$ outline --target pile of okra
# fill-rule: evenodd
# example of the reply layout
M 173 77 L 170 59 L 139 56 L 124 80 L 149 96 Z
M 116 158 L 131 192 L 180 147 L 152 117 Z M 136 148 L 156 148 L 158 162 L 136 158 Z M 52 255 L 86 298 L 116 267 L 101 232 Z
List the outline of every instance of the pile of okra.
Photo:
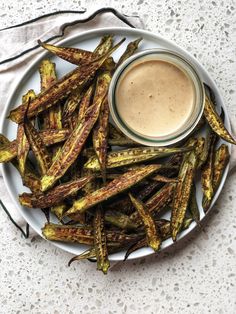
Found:
M 50 45 L 39 42 L 42 47 L 58 57 L 76 65 L 74 70 L 60 78 L 57 77 L 55 64 L 48 59 L 43 59 L 39 66 L 39 72 L 41 83 L 41 90 L 38 95 L 32 89 L 22 96 L 22 104 L 10 111 L 9 118 L 18 125 L 16 139 L 10 142 L 4 135 L 0 135 L 0 163 L 10 163 L 20 172 L 23 184 L 32 191 L 18 196 L 20 204 L 32 210 L 43 210 L 48 221 L 42 229 L 43 236 L 49 240 L 86 244 L 90 248 L 70 261 L 94 258 L 97 262 L 97 268 L 107 274 L 109 266 L 109 254 L 126 250 L 125 259 L 137 249 L 149 246 L 156 252 L 160 249 L 162 241 L 170 237 L 175 241 L 178 235 L 194 221 L 199 224 L 200 215 L 196 198 L 195 177 L 200 174 L 203 194 L 202 205 L 205 212 L 209 209 L 212 200 L 218 188 L 229 159 L 228 145 L 218 143 L 219 138 L 234 144 L 236 143 L 225 127 L 223 114 L 219 115 L 216 110 L 215 97 L 210 88 L 205 86 L 206 96 L 203 116 L 192 134 L 177 147 L 150 147 L 142 146 L 128 138 L 109 122 L 108 89 L 113 73 L 120 64 L 138 49 L 141 38 L 129 43 L 118 61 L 114 61 L 111 54 L 122 45 L 125 38 L 115 45 L 113 35 L 105 35 L 93 52 L 80 49 Z M 162 214 L 171 211 L 171 220 L 161 219 Z M 57 225 L 49 221 L 53 214 L 59 219 Z M 202 127 L 207 130 L 201 133 Z

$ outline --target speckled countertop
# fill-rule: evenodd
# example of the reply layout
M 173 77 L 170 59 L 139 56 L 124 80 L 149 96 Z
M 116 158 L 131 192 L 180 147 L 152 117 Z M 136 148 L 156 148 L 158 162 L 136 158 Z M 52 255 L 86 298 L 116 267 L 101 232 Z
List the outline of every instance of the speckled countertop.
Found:
M 236 313 L 236 240 L 235 236 L 236 224 L 236 175 L 232 174 L 227 181 L 213 212 L 206 225 L 205 232 L 193 235 L 187 242 L 177 245 L 169 251 L 140 260 L 116 264 L 106 277 L 97 271 L 94 264 L 87 262 L 74 263 L 69 269 L 67 263 L 71 256 L 38 237 L 24 240 L 9 221 L 4 213 L 0 210 L 0 269 L 0 313 L 142 313 L 187 313 L 201 314 L 210 313 L 231 314 Z M 219 86 L 233 120 L 236 115 L 236 3 L 230 0 L 216 1 L 200 0 L 160 1 L 152 0 L 146 1 L 140 0 L 126 1 L 101 1 L 102 5 L 113 6 L 130 14 L 142 13 L 147 28 L 173 40 L 196 56 L 205 66 Z M 0 28 L 14 24 L 58 9 L 76 9 L 91 6 L 95 1 L 24 0 L 18 1 L 10 0 L 6 1 L 0 0 Z M 6 191 L 1 190 L 1 198 L 8 207 L 12 206 Z

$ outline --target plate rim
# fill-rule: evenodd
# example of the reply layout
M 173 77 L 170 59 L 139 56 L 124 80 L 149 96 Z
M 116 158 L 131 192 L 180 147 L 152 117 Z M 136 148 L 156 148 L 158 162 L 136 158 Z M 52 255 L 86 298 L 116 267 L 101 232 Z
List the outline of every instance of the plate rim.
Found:
M 98 36 L 105 32 L 110 33 L 119 31 L 133 34 L 150 36 L 151 37 L 158 41 L 159 40 L 175 47 L 188 56 L 189 59 L 195 63 L 200 71 L 205 73 L 211 82 L 213 88 L 217 93 L 221 104 L 225 112 L 225 118 L 227 122 L 229 131 L 231 132 L 231 126 L 227 109 L 222 97 L 221 93 L 214 80 L 202 64 L 191 54 L 184 48 L 183 48 L 173 41 L 151 31 L 137 28 L 123 27 L 104 27 L 100 28 L 96 28 L 81 32 L 81 33 L 70 36 L 61 40 L 56 43 L 58 45 L 62 45 L 72 41 L 81 40 L 84 38 L 95 35 Z M 42 234 L 42 232 L 38 232 L 38 228 L 34 222 L 25 214 L 17 200 L 17 198 L 12 191 L 9 183 L 8 182 L 6 167 L 4 164 L 0 164 L 3 180 L 11 199 L 23 218 L 39 236 L 48 241 L 57 247 L 69 253 L 74 254 L 73 249 L 68 248 L 66 243 L 47 240 Z M 15 93 L 21 82 L 26 76 L 28 72 L 34 68 L 39 61 L 45 56 L 49 54 L 49 52 L 43 51 L 30 63 L 16 82 L 11 89 L 10 93 L 5 104 L 0 122 L 0 132 L 4 132 L 4 124 L 10 105 Z M 208 216 L 220 194 L 225 183 L 229 172 L 229 163 L 225 169 L 221 183 L 212 201 L 211 206 L 205 215 L 199 221 L 204 222 L 206 217 Z M 188 231 L 175 242 L 172 241 L 169 245 L 159 250 L 158 253 L 170 248 L 189 235 L 196 230 L 197 225 L 194 221 L 186 231 Z M 137 250 L 135 255 L 131 254 L 127 260 L 131 260 L 155 254 L 156 253 L 147 247 L 146 253 L 141 254 L 142 249 Z M 109 255 L 110 261 L 123 261 L 123 254 L 119 253 Z M 232 148 L 232 144 L 227 143 L 230 153 Z M 121 258 L 115 255 L 117 255 L 122 254 Z

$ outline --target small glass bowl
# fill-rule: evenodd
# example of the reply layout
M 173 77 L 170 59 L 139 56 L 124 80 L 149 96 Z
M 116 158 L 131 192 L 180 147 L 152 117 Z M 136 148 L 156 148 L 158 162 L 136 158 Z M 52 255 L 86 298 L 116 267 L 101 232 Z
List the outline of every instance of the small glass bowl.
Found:
M 182 140 L 192 132 L 202 116 L 204 108 L 204 101 L 205 97 L 203 84 L 194 66 L 182 56 L 170 50 L 157 48 L 155 49 L 150 49 L 137 53 L 129 58 L 118 67 L 114 74 L 109 87 L 108 98 L 111 116 L 116 125 L 126 136 L 139 143 L 148 146 L 165 146 L 172 145 Z M 120 79 L 122 78 L 122 75 L 126 73 L 131 66 L 142 61 L 150 61 L 152 60 L 159 60 L 171 63 L 179 68 L 190 78 L 195 89 L 195 102 L 192 113 L 183 126 L 173 133 L 163 136 L 158 136 L 154 137 L 150 136 L 145 136 L 129 128 L 119 115 L 116 104 L 116 89 Z

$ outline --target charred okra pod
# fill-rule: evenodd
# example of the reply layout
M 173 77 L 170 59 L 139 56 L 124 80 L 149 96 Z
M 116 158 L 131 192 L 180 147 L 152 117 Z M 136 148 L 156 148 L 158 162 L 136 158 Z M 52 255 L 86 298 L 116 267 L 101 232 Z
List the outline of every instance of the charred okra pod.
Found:
M 103 100 L 101 107 L 101 109 L 99 115 L 98 120 L 93 131 L 93 144 L 94 150 L 98 159 L 99 164 L 104 183 L 106 182 L 106 174 L 107 152 L 107 146 L 108 132 L 109 110 L 109 106 L 108 102 L 107 95 L 106 96 Z M 98 77 L 96 87 L 94 98 L 95 102 L 98 96 L 99 98 L 99 87 L 104 84 L 104 79 L 109 85 L 111 78 L 111 74 L 108 72 L 104 72 Z
M 71 132 L 67 129 L 63 129 L 59 130 L 48 130 L 40 131 L 39 134 L 43 142 L 46 146 L 48 146 L 61 142 L 65 141 L 68 137 L 70 133 Z M 13 140 L 15 141 L 10 142 L 7 144 L 1 146 L 0 149 L 0 163 L 2 163 L 10 161 L 13 159 L 17 156 L 17 140 Z
M 130 194 L 129 195 L 131 201 L 138 213 L 141 219 L 146 231 L 146 238 L 148 246 L 149 246 L 155 251 L 159 250 L 161 244 L 161 240 L 158 229 L 157 230 L 155 222 L 154 220 L 147 208 L 140 200 L 136 199 Z
M 228 164 L 230 156 L 228 146 L 224 144 L 223 144 L 215 151 L 214 156 L 213 175 L 213 189 L 214 193 L 216 192 L 219 186 L 225 169 Z
M 196 223 L 199 224 L 200 217 L 200 213 L 199 208 L 197 203 L 196 192 L 196 188 L 195 184 L 193 184 L 191 193 L 190 197 L 189 206 L 189 211 L 191 215 L 191 216 Z
M 122 39 L 120 42 L 99 58 L 93 61 L 83 64 L 60 79 L 44 91 L 42 92 L 30 103 L 27 114 L 29 118 L 35 116 L 41 112 L 48 109 L 54 105 L 60 100 L 70 95 L 72 91 L 80 87 L 85 86 L 94 76 L 96 72 L 102 65 L 107 58 L 122 44 L 125 39 Z M 23 120 L 25 111 L 27 107 L 27 103 L 23 103 L 18 107 L 10 112 L 9 118 L 13 121 L 20 124 Z
M 171 223 L 172 237 L 173 241 L 176 241 L 177 234 L 179 233 L 182 227 L 184 220 L 186 211 L 188 206 L 190 195 L 192 188 L 194 176 L 198 161 L 195 150 L 190 153 L 187 153 L 183 161 L 179 175 L 179 181 L 177 184 L 174 196 L 172 208 L 171 219 Z
M 24 193 L 19 196 L 19 198 L 21 205 L 32 208 L 45 208 L 57 205 L 61 203 L 63 199 L 64 199 L 74 194 L 79 190 L 87 183 L 93 179 L 92 175 L 91 177 L 83 177 L 76 180 L 59 185 L 45 194 L 41 194 L 33 195 L 35 194 Z
M 27 112 L 26 112 L 24 120 L 24 131 L 26 135 L 28 141 L 37 161 L 40 168 L 42 174 L 45 174 L 49 168 L 51 164 L 51 157 L 37 130 L 34 127 L 27 117 Z
M 203 197 L 202 204 L 204 211 L 207 211 L 209 208 L 214 194 L 213 187 L 213 173 L 214 155 L 214 151 L 216 139 L 216 135 L 213 132 L 212 136 L 209 153 L 208 158 L 203 168 L 202 167 L 201 180 L 203 193 Z
M 157 220 L 156 223 L 159 229 L 162 241 L 163 241 L 171 237 L 171 225 L 170 221 L 162 219 L 163 220 Z M 141 248 L 146 247 L 148 246 L 146 238 L 143 238 L 134 244 L 130 246 L 126 252 L 124 260 L 128 259 L 129 255 L 134 252 Z M 183 230 L 187 229 L 192 222 L 192 220 L 190 217 L 189 219 L 185 219 L 184 224 L 183 222 L 182 230 Z
M 83 119 L 87 110 L 91 103 L 92 96 L 94 87 L 93 83 L 92 85 L 90 85 L 86 92 L 84 94 L 81 100 L 79 108 L 78 117 L 78 121 Z
M 145 178 L 149 176 L 160 168 L 160 165 L 149 165 L 142 168 L 143 169 L 133 170 L 125 173 L 116 179 L 115 179 L 105 186 L 80 199 L 75 201 L 72 207 L 67 211 L 66 215 L 70 217 L 76 216 L 76 213 L 80 213 L 85 211 L 89 208 L 118 194 L 126 190 L 141 181 Z
M 49 51 L 59 57 L 71 63 L 78 65 L 82 62 L 81 61 L 87 62 L 92 60 L 106 53 L 111 49 L 112 45 L 112 36 L 110 35 L 104 35 L 99 44 L 96 48 L 94 52 L 88 51 L 82 49 L 69 47 L 57 46 L 41 42 L 40 39 L 38 42 L 43 48 Z
M 88 225 L 78 226 L 63 225 L 48 223 L 42 228 L 42 233 L 46 239 L 53 241 L 59 241 L 73 243 L 78 243 L 90 245 L 93 245 L 94 243 L 93 227 Z M 132 234 L 127 234 L 123 232 L 117 231 L 107 231 L 106 234 L 108 247 L 116 247 L 122 245 L 124 246 L 130 243 L 137 241 L 144 236 L 143 232 Z
M 94 218 L 94 246 L 96 254 L 97 264 L 97 269 L 102 271 L 106 275 L 109 267 L 110 267 L 110 263 L 108 259 L 108 253 L 106 239 L 106 233 L 104 223 L 104 215 L 101 208 L 99 206 L 96 210 Z
M 24 124 L 22 123 L 18 125 L 17 132 L 17 137 L 16 141 L 17 145 L 17 157 L 19 165 L 19 170 L 22 175 L 24 175 L 25 171 L 26 161 L 29 151 L 30 146 L 24 131 Z M 22 102 L 27 102 L 34 99 L 36 96 L 35 92 L 33 90 L 29 90 L 22 98 Z
M 86 115 L 83 121 L 79 122 L 77 126 L 73 131 L 70 136 L 64 144 L 60 152 L 57 157 L 53 162 L 50 168 L 47 172 L 42 179 L 42 191 L 45 191 L 55 184 L 57 180 L 61 178 L 72 164 L 77 158 L 80 153 L 85 142 L 98 117 L 101 105 L 106 93 L 106 91 L 103 92 L 94 105 L 90 106 L 86 113 Z
M 210 126 L 215 133 L 223 139 L 228 142 L 234 144 L 236 144 L 236 142 L 234 138 L 233 138 L 225 127 L 213 104 L 211 100 L 207 95 L 205 98 L 205 100 L 204 115 Z
M 154 147 L 139 147 L 135 148 L 132 148 L 124 150 L 110 152 L 107 156 L 107 163 L 106 167 L 109 169 L 133 164 L 138 163 L 145 161 L 152 160 L 152 159 L 165 157 L 177 153 L 182 153 L 191 150 L 191 147 L 176 148 Z M 96 156 L 90 158 L 84 166 L 85 168 L 90 169 L 94 171 L 99 171 L 100 167 L 99 162 Z
M 116 67 L 117 67 L 121 64 L 128 58 L 134 54 L 138 48 L 139 43 L 141 42 L 142 38 L 139 38 L 135 40 L 136 41 L 130 42 L 127 46 L 127 47 L 125 51 L 120 58 L 117 63 Z

